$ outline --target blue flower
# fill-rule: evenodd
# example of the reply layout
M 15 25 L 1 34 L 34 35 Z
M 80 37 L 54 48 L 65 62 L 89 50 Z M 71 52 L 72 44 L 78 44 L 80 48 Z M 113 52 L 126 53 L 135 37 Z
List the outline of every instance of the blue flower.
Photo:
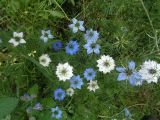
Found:
M 67 45 L 65 49 L 66 49 L 66 53 L 70 55 L 73 55 L 77 53 L 79 49 L 79 46 L 77 41 L 75 41 L 71 40 Z
M 72 31 L 73 33 L 77 33 L 79 31 L 77 30 L 84 31 L 85 31 L 85 28 L 83 27 L 84 21 L 78 21 L 77 19 L 73 18 L 72 21 L 73 23 L 69 25 L 69 27 Z
M 55 51 L 59 51 L 62 47 L 62 42 L 58 41 L 57 41 L 53 43 L 52 47 Z
M 58 106 L 55 108 L 51 108 L 52 115 L 52 119 L 53 118 L 59 119 L 62 118 L 62 112 L 58 107 Z
M 129 108 L 125 108 L 124 110 L 125 114 L 126 119 L 127 118 L 131 118 L 131 114 L 129 110 L 127 109 Z
M 96 42 L 97 41 L 99 37 L 99 33 L 97 31 L 93 31 L 92 29 L 88 30 L 87 30 L 85 35 L 84 36 L 85 40 L 87 40 L 87 42 Z
M 59 88 L 54 91 L 54 96 L 55 100 L 59 100 L 60 101 L 64 100 L 65 96 L 65 91 L 63 89 Z
M 94 68 L 87 68 L 84 72 L 84 77 L 88 80 L 94 80 L 95 76 L 96 78 L 96 72 L 92 69 Z
M 46 30 L 42 30 L 41 33 L 42 34 L 40 38 L 44 43 L 48 42 L 48 39 L 53 39 L 54 38 L 53 35 L 52 35 L 50 30 L 44 31 Z
M 128 64 L 128 68 L 121 67 L 117 67 L 116 69 L 119 73 L 120 71 L 118 78 L 119 81 L 122 81 L 128 79 L 131 85 L 141 85 L 142 81 L 141 83 L 141 77 L 137 71 L 136 73 L 135 66 L 135 62 L 134 61 L 130 61 Z
M 78 76 L 73 76 L 70 80 L 70 87 L 74 88 L 74 89 L 78 88 L 76 89 L 81 89 L 81 87 L 83 84 L 83 82 L 81 78 L 80 79 L 80 75 L 76 75 Z
M 41 111 L 43 109 L 42 105 L 40 103 L 36 103 L 34 107 L 32 108 L 39 111 Z
M 96 54 L 100 54 L 100 48 L 101 48 L 99 44 L 97 44 L 94 42 L 86 42 L 88 43 L 84 45 L 84 48 L 87 49 L 87 54 L 95 53 Z

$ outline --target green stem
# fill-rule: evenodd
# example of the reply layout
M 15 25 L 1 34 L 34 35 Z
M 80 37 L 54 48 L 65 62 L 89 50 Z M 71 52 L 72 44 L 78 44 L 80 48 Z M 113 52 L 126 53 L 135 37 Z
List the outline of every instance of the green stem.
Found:
M 157 33 L 153 25 L 152 21 L 148 12 L 144 4 L 143 0 L 140 0 L 141 3 L 146 14 L 150 23 L 152 30 L 153 30 L 155 43 L 157 50 L 159 51 L 158 41 L 157 34 Z
M 54 0 L 55 4 L 59 7 L 65 16 L 67 20 L 71 21 L 63 9 L 56 0 Z

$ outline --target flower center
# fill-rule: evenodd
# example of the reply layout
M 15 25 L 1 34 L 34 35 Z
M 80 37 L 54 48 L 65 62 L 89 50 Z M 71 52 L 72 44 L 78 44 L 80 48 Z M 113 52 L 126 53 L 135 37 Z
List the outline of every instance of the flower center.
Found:
M 44 33 L 44 37 L 48 37 L 48 33 Z
M 19 42 L 20 40 L 20 38 L 18 37 L 13 38 L 15 39 L 15 41 Z
M 74 48 L 72 44 L 70 44 L 69 47 L 71 49 L 73 49 Z
M 75 25 L 75 27 L 79 27 L 80 25 L 78 21 Z
M 149 69 L 149 73 L 151 74 L 155 74 L 156 72 L 156 70 L 154 69 Z
M 127 76 L 133 75 L 131 74 L 133 73 L 132 70 L 127 69 L 126 72 Z
M 60 93 L 58 93 L 57 96 L 60 97 L 63 95 Z
M 55 113 L 53 114 L 58 115 L 58 111 L 57 110 L 53 112 Z
M 64 69 L 60 72 L 64 75 L 67 73 L 66 69 Z
M 104 64 L 105 67 L 108 67 L 109 66 L 109 62 L 107 61 L 105 61 Z
M 92 32 L 90 32 L 89 35 L 91 37 L 95 34 Z
M 46 61 L 46 59 L 42 59 L 41 62 L 45 63 Z
M 93 89 L 94 88 L 96 87 L 96 84 L 93 84 L 91 85 Z
M 93 49 L 96 47 L 96 43 L 92 43 L 91 46 L 92 50 Z
M 88 73 L 89 76 L 93 76 L 92 75 L 91 71 L 90 73 Z
M 78 81 L 74 81 L 74 84 L 77 85 L 78 83 Z

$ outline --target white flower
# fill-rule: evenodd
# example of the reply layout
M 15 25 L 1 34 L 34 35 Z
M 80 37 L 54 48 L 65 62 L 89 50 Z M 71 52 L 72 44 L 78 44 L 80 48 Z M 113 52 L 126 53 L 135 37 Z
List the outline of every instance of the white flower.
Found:
M 44 66 L 44 67 L 48 67 L 51 61 L 51 60 L 48 54 L 44 54 L 40 56 L 39 59 L 40 64 Z
M 44 43 L 48 42 L 48 39 L 53 39 L 54 38 L 53 35 L 52 35 L 50 30 L 44 31 L 46 30 L 42 30 L 41 33 L 42 34 L 40 38 Z
M 72 96 L 74 94 L 74 90 L 72 88 L 68 88 L 66 91 L 66 93 L 68 96 Z
M 14 47 L 18 46 L 19 44 L 23 44 L 27 42 L 23 39 L 23 32 L 17 33 L 19 32 L 13 32 L 13 38 L 11 38 L 8 42 L 12 44 L 13 44 Z
M 59 63 L 57 67 L 56 74 L 60 81 L 65 81 L 70 79 L 73 75 L 73 67 L 71 66 L 67 63 L 61 64 Z
M 159 64 L 155 61 L 147 60 L 149 61 L 145 61 L 141 67 L 140 71 L 139 69 L 139 74 L 141 75 L 142 79 L 148 82 L 149 83 L 153 82 L 157 83 L 159 78 L 160 78 L 160 64 Z
M 78 32 L 78 30 L 83 31 L 85 31 L 85 28 L 83 27 L 84 21 L 79 21 L 75 18 L 73 18 L 72 21 L 73 23 L 69 25 L 69 28 L 72 29 L 73 34 L 74 33 Z
M 95 81 L 91 80 L 88 84 L 88 87 L 87 87 L 90 91 L 94 91 L 95 93 L 95 90 L 99 89 L 99 87 L 97 83 L 97 81 Z
M 102 55 L 100 59 L 98 60 L 97 61 L 98 64 L 97 65 L 98 69 L 99 67 L 99 71 L 105 73 L 103 74 L 110 73 L 113 69 L 114 71 L 115 66 L 115 62 L 114 62 L 113 58 L 108 55 L 106 56 L 107 55 Z

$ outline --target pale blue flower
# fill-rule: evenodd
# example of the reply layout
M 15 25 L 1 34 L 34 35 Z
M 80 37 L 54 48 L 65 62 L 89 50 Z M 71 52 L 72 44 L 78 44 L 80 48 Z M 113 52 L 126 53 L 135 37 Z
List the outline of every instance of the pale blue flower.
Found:
M 141 77 L 137 71 L 135 69 L 135 62 L 134 61 L 130 61 L 128 64 L 128 68 L 122 67 L 117 67 L 116 69 L 119 73 L 118 80 L 121 81 L 128 79 L 131 85 L 141 85 L 142 83 Z
M 41 111 L 43 109 L 42 105 L 40 103 L 36 103 L 34 107 L 32 108 L 39 111 Z
M 129 110 L 127 109 L 129 108 L 125 108 L 124 110 L 125 114 L 126 119 L 127 118 L 131 118 L 131 114 Z
M 62 117 L 62 111 L 60 110 L 58 106 L 55 108 L 51 108 L 52 116 L 52 118 L 61 119 Z
M 96 73 L 93 68 L 87 68 L 84 72 L 84 77 L 88 80 L 94 80 L 95 76 L 96 78 Z
M 77 30 L 84 31 L 85 31 L 85 28 L 83 27 L 84 21 L 79 21 L 75 18 L 73 18 L 72 21 L 73 23 L 69 25 L 69 27 L 72 31 L 73 33 L 77 33 L 79 31 Z
M 44 31 L 46 30 L 42 30 L 41 33 L 42 34 L 40 38 L 44 43 L 48 42 L 48 39 L 53 39 L 54 38 L 53 35 L 52 35 L 50 30 Z
M 88 42 L 96 42 L 97 41 L 99 37 L 99 33 L 97 31 L 93 31 L 91 28 L 89 31 L 88 29 L 84 35 L 85 40 Z
M 87 54 L 95 53 L 96 54 L 100 54 L 100 50 L 101 46 L 98 44 L 94 42 L 86 42 L 88 43 L 84 45 L 84 47 L 87 51 Z
M 78 88 L 76 89 L 81 89 L 81 86 L 84 84 L 82 78 L 81 80 L 80 75 L 76 75 L 78 76 L 73 76 L 70 80 L 70 87 L 75 89 Z

